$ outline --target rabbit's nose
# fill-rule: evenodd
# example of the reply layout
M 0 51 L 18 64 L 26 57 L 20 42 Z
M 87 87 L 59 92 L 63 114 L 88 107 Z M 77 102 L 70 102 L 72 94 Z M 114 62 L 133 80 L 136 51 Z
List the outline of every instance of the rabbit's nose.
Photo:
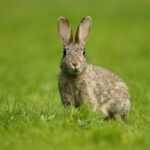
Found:
M 79 66 L 79 63 L 72 63 L 72 65 L 75 69 L 76 68 Z

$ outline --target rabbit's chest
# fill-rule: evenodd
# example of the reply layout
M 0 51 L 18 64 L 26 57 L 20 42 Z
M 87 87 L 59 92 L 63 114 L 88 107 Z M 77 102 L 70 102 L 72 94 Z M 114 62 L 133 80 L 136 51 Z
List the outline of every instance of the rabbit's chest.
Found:
M 96 84 L 95 82 L 91 80 L 89 81 L 82 79 L 84 80 L 78 80 L 78 81 L 74 83 L 73 89 L 74 95 L 73 93 L 75 101 L 75 102 L 79 104 L 82 104 L 84 102 L 90 102 L 95 101 L 96 97 L 95 99 L 95 94 Z
M 96 105 L 97 102 L 96 97 L 95 90 L 97 89 L 96 86 L 97 86 L 95 80 L 93 78 L 87 79 L 86 75 L 77 77 L 75 78 L 69 78 L 69 79 L 65 77 L 62 80 L 62 75 L 61 78 L 59 80 L 59 85 L 61 96 L 63 103 L 68 105 L 69 104 L 77 105 L 77 106 L 82 104 L 84 102 L 91 103 L 89 104 Z

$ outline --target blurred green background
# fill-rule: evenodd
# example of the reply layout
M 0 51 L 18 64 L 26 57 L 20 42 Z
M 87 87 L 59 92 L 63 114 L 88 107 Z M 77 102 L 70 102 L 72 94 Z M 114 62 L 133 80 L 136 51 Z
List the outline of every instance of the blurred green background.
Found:
M 113 0 L 115 1 L 107 0 L 54 0 L 43 0 L 39 1 L 31 0 L 1 0 L 0 3 L 0 149 L 5 150 L 46 150 L 50 149 L 69 150 L 79 149 L 94 150 L 102 148 L 109 149 L 126 149 L 130 150 L 137 149 L 149 149 L 150 145 L 150 51 L 150 0 Z M 99 65 L 108 69 L 120 76 L 128 85 L 131 95 L 131 109 L 128 124 L 126 124 L 122 121 L 113 121 L 115 120 L 103 121 L 99 113 L 93 113 L 85 105 L 78 111 L 72 107 L 64 109 L 61 103 L 57 85 L 57 75 L 59 71 L 59 66 L 62 55 L 62 44 L 58 36 L 57 29 L 57 19 L 61 16 L 68 18 L 72 26 L 74 34 L 81 19 L 86 16 L 92 16 L 92 29 L 89 39 L 86 44 L 86 55 L 89 62 L 95 65 Z

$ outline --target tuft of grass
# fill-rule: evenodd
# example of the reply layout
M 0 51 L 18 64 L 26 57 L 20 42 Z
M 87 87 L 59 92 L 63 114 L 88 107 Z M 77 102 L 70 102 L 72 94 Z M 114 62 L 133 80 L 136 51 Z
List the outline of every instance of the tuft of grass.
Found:
M 140 149 L 148 150 L 150 146 L 150 91 L 150 72 L 149 74 L 150 62 L 149 40 L 150 34 L 150 2 L 145 0 L 121 1 L 116 0 L 114 1 L 79 0 L 73 1 L 66 0 L 62 1 L 54 0 L 56 1 L 37 1 L 33 0 L 29 1 L 24 0 L 20 1 L 0 1 L 0 150 L 47 150 L 51 149 L 68 150 L 85 149 L 87 150 L 108 149 L 129 150 Z M 104 67 L 119 75 L 127 84 L 129 88 L 131 96 L 131 107 L 130 116 L 127 124 L 120 120 L 116 121 L 112 120 L 104 121 L 98 112 L 93 112 L 85 104 L 78 110 L 72 106 L 68 108 L 64 108 L 61 103 L 57 85 L 57 75 L 59 71 L 59 66 L 62 55 L 62 46 L 57 34 L 57 20 L 59 16 L 63 16 L 69 19 L 73 28 L 74 33 L 81 19 L 89 15 L 93 18 L 92 30 L 88 41 L 86 45 L 86 55 L 89 62 L 90 63 Z

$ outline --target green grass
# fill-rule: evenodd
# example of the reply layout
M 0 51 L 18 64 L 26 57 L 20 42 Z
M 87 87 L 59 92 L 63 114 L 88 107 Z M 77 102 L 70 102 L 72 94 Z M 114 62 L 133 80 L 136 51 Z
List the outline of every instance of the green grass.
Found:
M 58 1 L 59 0 L 51 1 L 16 1 L 18 0 L 9 1 L 0 1 L 0 150 L 47 150 L 51 149 L 68 150 L 82 149 L 89 150 L 104 149 L 109 150 L 116 149 L 120 150 L 125 149 L 131 150 L 138 149 L 148 150 L 150 146 L 150 3 L 148 0 L 134 1 L 121 1 L 117 0 L 113 1 L 81 0 L 72 1 L 68 0 Z M 93 20 L 91 35 L 86 45 L 86 53 L 89 63 L 102 66 L 119 75 L 128 85 L 131 95 L 131 108 L 129 120 L 127 124 L 122 121 L 109 120 L 104 122 L 98 112 L 94 113 L 86 106 L 82 106 L 79 111 L 73 108 L 64 108 L 61 103 L 57 85 L 57 75 L 59 71 L 59 65 L 62 55 L 62 46 L 57 34 L 57 20 L 59 16 L 64 16 L 70 20 L 74 34 L 80 20 L 87 15 L 91 16 Z

